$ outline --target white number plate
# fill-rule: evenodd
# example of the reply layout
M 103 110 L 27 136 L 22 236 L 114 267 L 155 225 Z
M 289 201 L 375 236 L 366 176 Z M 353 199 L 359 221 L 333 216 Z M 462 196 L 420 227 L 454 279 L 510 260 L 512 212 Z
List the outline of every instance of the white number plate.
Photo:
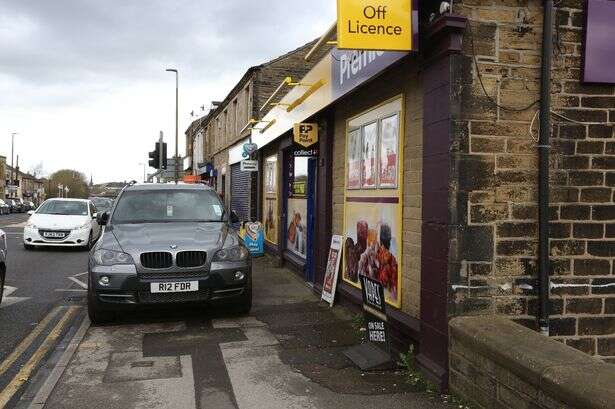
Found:
M 180 282 L 150 283 L 150 289 L 151 293 L 164 293 L 183 292 L 187 292 L 198 291 L 199 283 L 198 281 L 184 281 Z
M 63 238 L 67 235 L 65 233 L 57 232 L 44 232 L 43 235 L 43 237 L 50 238 Z

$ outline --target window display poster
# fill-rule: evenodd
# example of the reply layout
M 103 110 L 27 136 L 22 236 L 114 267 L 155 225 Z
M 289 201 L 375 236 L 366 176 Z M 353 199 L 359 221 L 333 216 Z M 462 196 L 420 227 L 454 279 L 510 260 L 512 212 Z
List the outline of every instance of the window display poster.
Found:
M 361 187 L 361 131 L 360 128 L 353 131 L 348 134 L 348 152 L 347 187 L 349 189 L 357 189 Z
M 265 220 L 264 227 L 265 239 L 269 242 L 275 244 L 277 243 L 277 197 L 264 197 L 264 212 Z
M 338 274 L 341 256 L 341 252 L 343 237 L 339 235 L 333 235 L 331 241 L 330 249 L 327 262 L 321 298 L 333 306 L 337 283 L 338 278 Z
M 289 198 L 287 212 L 288 216 L 287 237 L 287 249 L 300 257 L 305 258 L 306 256 L 307 232 L 307 199 L 303 198 Z
M 351 201 L 346 203 L 344 219 L 345 232 L 344 251 L 343 279 L 355 286 L 359 287 L 359 276 L 364 275 L 380 282 L 384 288 L 386 302 L 399 308 L 400 302 L 401 262 L 400 258 L 401 236 L 401 218 L 399 210 L 400 203 L 386 203 L 380 202 L 368 203 Z
M 361 157 L 362 161 L 361 166 L 361 186 L 364 188 L 372 188 L 376 187 L 377 167 L 377 152 L 378 130 L 378 123 L 375 122 L 363 127 L 362 153 Z
M 274 154 L 274 156 L 268 157 L 265 162 L 265 193 L 276 193 L 276 184 L 277 162 L 277 158 Z
M 379 188 L 397 188 L 398 163 L 398 144 L 399 126 L 398 115 L 396 114 L 381 120 L 380 153 Z

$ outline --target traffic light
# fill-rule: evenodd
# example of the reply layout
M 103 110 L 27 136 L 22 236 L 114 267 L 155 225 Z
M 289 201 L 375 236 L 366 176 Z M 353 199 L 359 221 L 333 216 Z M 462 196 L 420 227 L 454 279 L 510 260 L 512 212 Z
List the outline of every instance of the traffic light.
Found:
M 162 143 L 162 164 L 161 168 L 163 169 L 167 169 L 167 143 Z M 157 146 L 159 144 L 158 142 Z
M 159 145 L 158 141 L 155 145 L 155 150 L 150 152 L 149 153 L 148 155 L 150 159 L 148 163 L 150 167 L 157 169 L 159 169 L 160 165 L 160 156 Z

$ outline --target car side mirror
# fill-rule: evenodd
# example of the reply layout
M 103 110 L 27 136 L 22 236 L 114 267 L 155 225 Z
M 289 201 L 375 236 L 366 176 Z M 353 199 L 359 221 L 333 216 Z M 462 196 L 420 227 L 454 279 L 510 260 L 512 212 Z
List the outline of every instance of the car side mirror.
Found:
M 97 214 L 97 221 L 99 225 L 103 226 L 107 224 L 109 217 L 109 216 L 108 212 L 104 212 L 101 214 Z
M 34 211 L 32 210 L 30 210 L 26 213 L 31 216 L 32 215 L 34 214 Z
M 239 223 L 239 218 L 236 212 L 237 211 L 231 210 L 230 215 L 230 220 L 231 224 Z

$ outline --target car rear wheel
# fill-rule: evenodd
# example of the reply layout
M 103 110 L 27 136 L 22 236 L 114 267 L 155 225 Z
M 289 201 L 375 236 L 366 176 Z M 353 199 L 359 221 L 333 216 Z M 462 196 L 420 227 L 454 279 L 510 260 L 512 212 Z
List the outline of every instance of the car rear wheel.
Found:
M 5 279 L 5 271 L 0 270 L 0 304 L 1 304 L 3 296 Z
M 110 311 L 106 311 L 102 310 L 97 299 L 90 278 L 89 280 L 88 291 L 87 295 L 88 309 L 88 315 L 90 320 L 92 324 L 102 324 L 112 322 L 115 318 L 115 313 Z

